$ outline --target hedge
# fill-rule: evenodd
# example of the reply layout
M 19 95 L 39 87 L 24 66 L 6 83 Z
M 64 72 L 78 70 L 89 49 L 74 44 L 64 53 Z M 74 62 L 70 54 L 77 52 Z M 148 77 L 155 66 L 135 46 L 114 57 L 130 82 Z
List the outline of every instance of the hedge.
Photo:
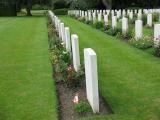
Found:
M 53 11 L 55 15 L 67 15 L 68 11 L 69 10 L 65 8 L 63 9 L 57 9 L 53 10 Z

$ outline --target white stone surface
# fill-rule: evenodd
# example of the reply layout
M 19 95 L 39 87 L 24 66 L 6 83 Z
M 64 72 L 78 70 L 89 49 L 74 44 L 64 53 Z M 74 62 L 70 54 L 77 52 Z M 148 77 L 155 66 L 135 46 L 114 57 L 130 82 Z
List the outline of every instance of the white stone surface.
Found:
M 154 46 L 157 47 L 160 43 L 160 24 L 155 24 L 154 27 Z
M 117 26 L 117 18 L 118 17 L 114 16 L 112 18 L 112 29 L 115 29 Z
M 135 39 L 137 40 L 142 38 L 143 36 L 143 24 L 142 20 L 136 20 L 135 23 Z
M 70 36 L 70 32 L 69 27 L 65 27 L 65 34 L 66 46 L 66 50 L 69 52 L 71 52 L 71 47 Z
M 147 15 L 147 25 L 150 27 L 152 27 L 152 14 L 150 13 L 148 14 Z
M 72 48 L 73 60 L 73 64 L 75 71 L 78 71 L 80 67 L 80 61 L 79 48 L 79 43 L 78 36 L 75 34 L 74 33 L 71 37 L 72 41 Z
M 93 23 L 97 22 L 96 21 L 96 12 L 95 12 L 91 15 L 93 15 Z
M 104 21 L 105 25 L 108 25 L 108 15 L 105 14 L 104 17 Z
M 99 12 L 98 17 L 98 21 L 101 22 L 102 18 L 102 16 Z
M 142 18 L 142 13 L 140 11 L 137 15 L 137 17 L 140 21 Z
M 129 14 L 129 17 L 132 21 L 133 17 L 133 12 L 132 10 Z
M 62 41 L 65 45 L 66 44 L 65 37 L 65 32 L 64 23 L 61 23 L 61 27 L 60 25 L 61 29 L 61 35 Z
M 61 37 L 61 26 L 60 28 L 61 24 L 61 20 L 59 18 L 58 21 L 58 31 L 60 39 Z
M 124 17 L 122 19 L 122 32 L 123 34 L 127 34 L 128 30 L 128 18 Z
M 85 68 L 86 84 L 87 98 L 92 108 L 94 113 L 99 113 L 99 97 L 98 84 L 98 80 L 97 65 L 97 57 L 95 52 L 90 48 L 86 48 L 85 50 L 84 48 L 84 56 Z
M 91 12 L 88 12 L 88 20 L 91 21 L 92 19 Z

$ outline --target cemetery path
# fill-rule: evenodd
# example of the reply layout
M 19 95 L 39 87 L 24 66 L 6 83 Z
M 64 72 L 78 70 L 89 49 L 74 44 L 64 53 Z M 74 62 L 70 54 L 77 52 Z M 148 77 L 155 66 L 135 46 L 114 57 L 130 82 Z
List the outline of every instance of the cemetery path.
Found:
M 52 68 L 49 61 L 48 44 L 46 21 L 45 17 L 13 17 L 7 18 L 1 18 L 0 23 L 0 83 L 0 120 L 57 120 L 57 108 L 56 93 L 53 79 L 52 78 Z
M 71 18 L 64 16 L 60 16 L 60 19 L 64 22 L 66 26 L 70 27 L 72 33 L 78 34 L 80 47 L 81 61 L 83 60 L 83 48 L 92 48 L 96 51 L 98 58 L 99 83 L 100 91 L 104 98 L 108 101 L 112 108 L 115 113 L 114 115 L 103 117 L 91 118 L 91 120 L 103 119 L 122 120 L 130 120 L 128 119 L 135 120 L 159 120 L 160 118 L 160 73 L 159 75 L 160 67 L 160 59 L 157 58 L 147 53 L 128 45 L 128 44 L 106 34 L 89 26 Z

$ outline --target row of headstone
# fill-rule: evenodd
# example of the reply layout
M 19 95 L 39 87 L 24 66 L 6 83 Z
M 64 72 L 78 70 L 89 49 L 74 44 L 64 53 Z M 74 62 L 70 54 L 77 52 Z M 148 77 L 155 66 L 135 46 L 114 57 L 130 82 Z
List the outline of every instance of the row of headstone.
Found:
M 117 23 L 118 19 L 122 16 L 122 32 L 123 34 L 127 34 L 129 27 L 128 19 L 133 19 L 133 15 L 136 14 L 137 14 L 137 18 L 138 18 L 135 22 L 135 39 L 138 40 L 143 38 L 143 25 L 142 16 L 143 14 L 147 15 L 147 26 L 152 27 L 153 25 L 153 13 L 159 13 L 160 15 L 160 9 L 148 9 L 150 10 L 144 9 L 144 10 L 141 9 L 137 10 L 127 10 L 127 13 L 126 10 L 87 10 L 89 11 L 74 10 L 68 11 L 68 14 L 71 15 L 73 14 L 80 17 L 83 17 L 83 13 L 86 20 L 87 20 L 88 16 L 86 15 L 89 15 L 89 20 L 92 20 L 93 17 L 93 21 L 94 23 L 97 19 L 98 16 L 98 21 L 104 21 L 104 24 L 107 25 L 108 25 L 109 19 L 109 14 L 111 14 L 112 28 L 112 29 L 116 29 L 117 27 Z M 156 37 L 160 35 L 160 33 L 157 26 L 159 26 L 159 24 L 155 24 L 157 25 L 154 25 L 154 33 L 157 35 L 154 35 L 155 46 L 157 46 L 158 43 L 160 43 L 160 37 L 158 38 Z M 129 17 L 129 18 L 126 17 L 126 13 Z M 159 18 L 160 20 L 160 17 Z
M 101 21 L 102 20 L 102 16 L 104 17 L 106 14 L 109 18 L 110 14 L 112 19 L 113 16 L 116 16 L 119 20 L 119 18 L 128 16 L 130 18 L 128 19 L 133 19 L 134 14 L 136 17 L 137 15 L 137 19 L 142 19 L 142 15 L 144 14 L 146 15 L 154 13 L 160 13 L 160 9 L 145 9 L 133 10 L 127 9 L 129 10 L 89 10 L 85 11 L 79 10 L 70 10 L 68 11 L 68 15 L 75 15 L 76 17 L 80 17 L 85 19 L 88 20 L 92 20 L 94 21 L 98 16 L 98 21 Z
M 84 50 L 84 58 L 85 68 L 86 84 L 86 88 L 87 98 L 92 108 L 94 113 L 99 113 L 99 99 L 98 84 L 98 80 L 97 63 L 97 56 L 95 52 L 91 48 L 87 48 L 85 49 Z M 59 34 L 59 39 L 60 37 L 62 41 L 64 46 L 68 52 L 72 53 L 73 61 L 73 65 L 76 72 L 80 69 L 80 61 L 79 46 L 79 42 L 78 35 L 74 34 L 71 35 L 71 38 L 70 36 L 70 32 L 69 27 L 65 27 L 64 23 L 56 16 L 54 14 L 52 11 L 49 11 L 48 13 L 56 29 Z

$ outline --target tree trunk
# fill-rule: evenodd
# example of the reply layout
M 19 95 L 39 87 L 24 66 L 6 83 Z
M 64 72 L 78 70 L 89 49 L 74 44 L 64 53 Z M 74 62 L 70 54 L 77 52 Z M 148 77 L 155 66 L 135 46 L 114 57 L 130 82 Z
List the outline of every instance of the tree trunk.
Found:
M 102 0 L 103 3 L 106 8 L 107 9 L 111 9 L 112 7 L 112 1 L 110 0 Z
M 27 9 L 26 7 L 27 12 L 27 16 L 32 16 L 31 11 L 32 5 L 31 0 L 27 0 Z

